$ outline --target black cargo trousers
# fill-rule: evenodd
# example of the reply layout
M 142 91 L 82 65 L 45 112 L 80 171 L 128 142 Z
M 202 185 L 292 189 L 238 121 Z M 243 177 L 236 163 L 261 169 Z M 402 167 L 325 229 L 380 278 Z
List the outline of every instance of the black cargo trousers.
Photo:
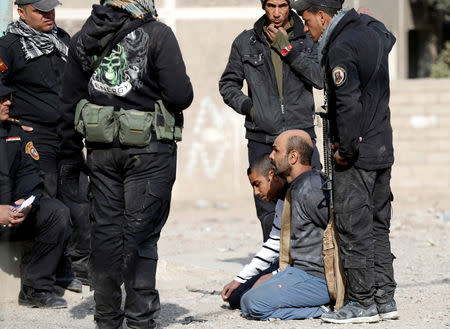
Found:
M 158 142 L 155 137 L 146 148 L 88 148 L 87 162 L 90 173 L 90 208 L 92 221 L 91 242 L 92 253 L 90 258 L 91 284 L 95 290 L 94 297 L 96 306 L 94 318 L 100 329 L 122 328 L 122 322 L 125 317 L 128 328 L 155 328 L 154 320 L 160 310 L 159 295 L 155 287 L 155 280 L 158 256 L 157 245 L 161 230 L 167 220 L 170 207 L 171 193 L 176 174 L 177 145 L 173 142 L 166 143 Z M 126 294 L 124 313 L 121 309 L 122 292 L 120 286 L 124 283 Z
M 88 190 L 88 177 L 81 172 L 81 165 L 80 161 L 75 161 L 63 163 L 58 163 L 58 154 L 60 141 L 54 124 L 38 124 L 33 122 L 23 121 L 23 124 L 28 125 L 33 127 L 33 132 L 28 133 L 29 138 L 32 140 L 39 154 L 39 161 L 40 167 L 44 174 L 44 197 L 51 198 L 56 198 L 63 202 L 69 209 L 73 226 L 73 231 L 65 254 L 71 258 L 72 262 L 72 267 L 75 273 L 83 278 L 87 278 L 87 267 L 90 250 L 90 234 L 89 207 L 87 198 Z
M 10 228 L 0 228 L 0 240 L 5 241 L 27 241 L 27 245 L 24 251 L 20 269 L 22 287 L 28 287 L 40 291 L 52 292 L 55 281 L 55 273 L 60 259 L 67 244 L 71 233 L 70 214 L 68 208 L 59 201 L 52 199 L 42 199 L 39 207 L 32 210 L 23 223 L 16 227 Z
M 396 283 L 394 279 L 393 262 L 394 256 L 391 252 L 391 248 L 389 239 L 391 215 L 391 202 L 393 198 L 390 187 L 391 168 L 375 170 L 365 170 L 352 165 L 343 167 L 336 164 L 333 179 L 333 190 L 335 217 L 339 235 L 340 252 L 347 281 L 348 297 L 349 301 L 356 301 L 366 306 L 376 303 L 381 304 L 389 302 L 394 298 Z

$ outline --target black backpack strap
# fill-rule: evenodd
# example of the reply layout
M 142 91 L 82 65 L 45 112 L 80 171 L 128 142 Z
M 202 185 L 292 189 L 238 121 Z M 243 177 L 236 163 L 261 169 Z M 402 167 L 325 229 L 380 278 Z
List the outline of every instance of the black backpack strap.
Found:
M 109 44 L 105 48 L 93 64 L 91 69 L 93 73 L 97 69 L 103 59 L 110 54 L 115 46 L 127 35 L 131 32 L 135 30 L 144 24 L 155 19 L 151 15 L 147 15 L 144 19 L 131 19 L 124 24 L 121 29 L 117 31 Z

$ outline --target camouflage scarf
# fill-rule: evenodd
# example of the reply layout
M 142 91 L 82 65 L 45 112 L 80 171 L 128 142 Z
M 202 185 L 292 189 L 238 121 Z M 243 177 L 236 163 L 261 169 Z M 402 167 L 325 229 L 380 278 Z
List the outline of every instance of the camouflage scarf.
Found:
M 154 4 L 152 0 L 105 0 L 104 5 L 121 8 L 131 14 L 135 18 L 143 19 L 149 12 L 152 16 L 157 17 L 157 13 Z

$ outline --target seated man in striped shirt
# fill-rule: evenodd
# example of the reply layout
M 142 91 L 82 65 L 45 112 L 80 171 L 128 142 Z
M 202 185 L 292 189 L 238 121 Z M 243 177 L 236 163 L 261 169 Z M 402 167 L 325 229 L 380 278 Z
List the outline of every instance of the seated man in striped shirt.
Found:
M 277 200 L 274 219 L 273 226 L 268 239 L 249 264 L 245 266 L 234 280 L 224 286 L 221 294 L 224 301 L 228 301 L 232 309 L 240 308 L 240 304 L 241 296 L 250 289 L 261 276 L 272 272 L 278 270 L 278 263 L 280 243 L 280 237 L 281 217 L 283 209 L 283 202 L 286 190 L 286 183 L 284 179 L 276 175 L 268 155 L 264 155 L 248 168 L 247 173 L 255 195 L 268 202 Z

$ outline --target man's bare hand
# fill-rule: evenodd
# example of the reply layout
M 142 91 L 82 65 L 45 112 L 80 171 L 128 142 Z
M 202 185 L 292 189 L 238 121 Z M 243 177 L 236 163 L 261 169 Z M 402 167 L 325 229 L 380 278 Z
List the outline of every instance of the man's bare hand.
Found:
M 254 284 L 252 287 L 253 288 L 264 281 L 272 277 L 274 275 L 271 273 L 264 275 L 259 278 Z
M 233 291 L 239 287 L 242 284 L 234 280 L 232 281 L 226 285 L 224 287 L 221 294 L 222 298 L 224 301 L 228 301 L 228 299 Z
M 32 206 L 30 204 L 30 206 L 24 209 L 19 212 L 15 212 L 14 209 L 10 212 L 9 222 L 8 226 L 12 227 L 20 225 L 26 218 L 30 211 Z M 15 206 L 19 206 L 25 201 L 24 199 L 20 199 L 15 202 Z
M 0 205 L 0 225 L 8 225 L 9 223 L 10 213 L 12 212 L 13 208 L 12 206 L 6 205 Z
M 274 24 L 271 24 L 267 26 L 267 35 L 269 38 L 271 42 L 273 42 L 275 38 L 277 33 L 278 33 L 279 29 L 276 28 Z

